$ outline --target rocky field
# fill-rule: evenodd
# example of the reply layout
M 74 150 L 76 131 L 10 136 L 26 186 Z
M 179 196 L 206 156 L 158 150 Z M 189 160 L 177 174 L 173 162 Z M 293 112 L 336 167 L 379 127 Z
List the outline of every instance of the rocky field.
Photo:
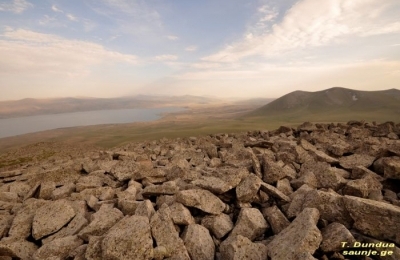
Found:
M 266 259 L 279 260 L 338 259 L 400 259 L 400 125 L 390 122 L 379 124 L 354 121 L 345 124 L 319 124 L 305 123 L 295 129 L 282 127 L 274 131 L 257 131 L 238 134 L 220 134 L 197 138 L 163 139 L 151 142 L 133 143 L 110 151 L 72 152 L 68 154 L 51 153 L 39 159 L 15 165 L 7 164 L 0 171 L 0 259 L 174 259 L 178 260 L 191 259 Z

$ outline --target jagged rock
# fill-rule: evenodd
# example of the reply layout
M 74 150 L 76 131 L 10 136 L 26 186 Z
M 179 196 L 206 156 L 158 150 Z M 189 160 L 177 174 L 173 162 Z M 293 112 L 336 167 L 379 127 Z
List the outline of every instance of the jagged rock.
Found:
M 292 260 L 298 259 L 297 256 L 302 253 L 308 253 L 312 255 L 318 248 L 322 240 L 322 236 L 316 225 L 320 216 L 318 210 L 314 208 L 305 208 L 288 227 L 275 236 L 273 240 L 267 245 L 268 256 L 275 260 Z
M 290 198 L 284 194 L 279 190 L 271 185 L 270 185 L 266 183 L 261 183 L 261 185 L 260 189 L 267 193 L 267 194 L 272 196 L 282 201 L 289 202 L 290 202 Z
M 186 190 L 178 192 L 176 196 L 176 201 L 181 203 L 186 206 L 190 207 L 194 207 L 208 213 L 217 215 L 223 212 L 226 206 L 219 198 L 212 193 L 206 190 L 196 189 Z
M 322 230 L 322 238 L 323 236 L 322 242 L 320 246 L 321 250 L 325 252 L 330 252 L 339 251 L 343 249 L 343 244 L 341 243 L 347 243 L 348 245 L 352 245 L 352 244 L 357 241 L 355 239 L 348 229 L 343 225 L 337 222 L 333 222 L 323 229 Z
M 244 179 L 242 181 L 236 188 L 236 195 L 238 200 L 242 202 L 252 202 L 257 194 L 261 185 L 262 180 L 254 174 L 250 174 Z
M 35 253 L 38 248 L 34 243 L 26 241 L 27 240 L 21 240 L 3 241 L 4 240 L 0 241 L 0 256 L 8 256 L 13 258 L 14 260 L 15 258 L 22 259 L 32 259 L 32 255 Z
M 222 213 L 218 215 L 212 215 L 204 217 L 201 222 L 202 225 L 207 228 L 213 233 L 216 238 L 220 239 L 223 237 L 233 229 L 234 225 L 231 219 L 228 215 Z
M 144 188 L 143 192 L 143 196 L 149 196 L 168 195 L 173 195 L 179 191 L 178 187 L 176 185 L 175 181 L 168 181 L 170 182 L 166 182 L 161 185 L 150 185 Z
M 155 212 L 154 208 L 150 200 L 146 200 L 142 202 L 140 202 L 140 203 L 137 207 L 135 211 L 135 215 L 138 216 L 144 216 L 150 219 Z
M 326 192 L 319 190 L 312 190 L 307 193 L 304 199 L 302 207 L 304 211 L 305 208 L 318 208 L 321 218 L 326 220 L 330 222 L 338 222 L 350 228 L 352 224 L 352 220 L 346 207 L 343 200 L 343 196 L 340 195 L 333 191 Z
M 101 178 L 97 176 L 91 175 L 87 176 L 84 176 L 80 178 L 76 184 L 76 191 L 79 192 L 80 192 L 86 189 L 102 187 L 103 186 L 103 182 Z
M 286 214 L 288 218 L 292 218 L 298 215 L 303 209 L 303 204 L 306 196 L 308 192 L 313 190 L 314 189 L 306 184 L 304 184 L 292 194 L 290 195 L 291 201 L 286 211 Z
M 238 235 L 230 239 L 225 241 L 220 245 L 221 259 L 230 259 L 234 260 L 249 259 L 267 259 L 267 247 L 261 243 L 254 243 L 247 238 L 240 235 Z
M 45 181 L 47 182 L 43 182 L 40 184 L 39 199 L 41 199 L 50 200 L 52 198 L 52 194 L 56 187 L 56 183 L 51 181 Z
M 272 161 L 269 157 L 270 156 L 264 156 L 262 161 L 263 167 L 263 181 L 269 184 L 275 184 L 278 180 L 288 177 L 286 178 L 292 179 L 296 177 L 296 172 L 289 168 L 287 168 L 282 165 L 280 165 L 276 162 Z
M 271 227 L 275 235 L 279 233 L 288 226 L 289 226 L 290 223 L 283 213 L 280 210 L 277 206 L 273 206 L 268 208 L 264 208 L 262 211 L 263 215 L 267 220 Z
M 20 200 L 19 197 L 17 193 L 9 192 L 0 192 L 0 201 L 8 202 L 12 203 L 16 203 L 21 201 Z
M 171 213 L 171 217 L 175 225 L 188 225 L 193 224 L 196 222 L 195 221 L 189 210 L 182 204 L 180 203 L 173 203 L 169 206 Z
M 374 163 L 374 169 L 375 169 L 377 173 L 384 174 L 382 175 L 386 178 L 396 179 L 400 180 L 400 157 L 399 157 L 393 156 L 395 157 L 385 157 L 381 158 Z
M 125 215 L 134 215 L 137 208 L 141 202 L 129 199 L 118 199 L 118 209 Z
M 110 172 L 112 176 L 118 180 L 119 181 L 125 181 L 133 178 L 135 174 L 139 171 L 139 166 L 136 162 L 128 161 L 119 161 L 117 164 L 112 167 Z
M 42 243 L 45 244 L 56 239 L 68 236 L 72 236 L 77 234 L 82 229 L 87 226 L 88 222 L 84 215 L 85 214 L 79 213 L 68 223 L 68 225 L 56 233 L 46 238 L 42 239 Z
M 51 257 L 59 257 L 59 259 L 64 259 L 68 256 L 71 251 L 83 244 L 83 240 L 82 240 L 76 236 L 67 236 L 65 237 L 56 239 L 44 245 L 37 250 L 33 255 L 33 259 L 36 260 L 48 259 Z
M 182 235 L 182 239 L 188 252 L 191 259 L 194 260 L 213 260 L 215 255 L 215 246 L 213 240 L 210 235 L 209 231 L 204 227 L 200 225 L 196 224 L 189 224 L 185 229 Z
M 153 241 L 151 235 L 149 220 L 147 217 L 139 216 L 127 216 L 114 225 L 105 235 L 102 241 L 102 259 L 153 259 Z
M 103 237 L 101 236 L 89 236 L 88 241 L 89 241 L 85 254 L 85 258 L 88 260 L 101 260 L 102 258 L 102 247 L 101 249 Z
M 364 198 L 368 198 L 370 194 L 376 191 L 376 192 L 380 192 L 383 186 L 382 185 L 376 177 L 374 175 L 376 174 L 369 174 L 367 173 L 362 179 L 354 180 L 352 180 L 346 183 L 346 185 L 343 189 L 343 194 L 348 195 L 360 197 Z
M 278 190 L 279 190 L 284 194 L 287 196 L 291 195 L 293 193 L 293 189 L 289 180 L 285 178 L 278 181 L 277 182 L 276 186 Z
M 32 228 L 32 223 L 35 211 L 35 209 L 40 207 L 45 204 L 43 200 L 29 199 L 24 202 L 22 207 L 18 210 L 12 222 L 10 229 L 8 233 L 9 237 L 24 239 L 30 236 Z
M 294 187 L 292 188 L 298 189 L 305 184 L 309 185 L 308 186 L 316 188 L 320 186 L 319 182 L 314 173 L 310 171 L 305 171 L 299 178 L 295 179 L 294 179 L 289 183 Z
M 221 194 L 226 192 L 236 187 L 245 177 L 249 175 L 249 171 L 244 168 L 237 169 L 235 168 L 226 167 L 224 168 L 219 168 L 218 171 L 213 171 L 205 173 L 206 175 L 201 177 L 197 180 L 193 181 L 192 184 L 217 194 Z
M 73 218 L 76 214 L 74 208 L 65 200 L 58 200 L 53 202 L 50 202 L 39 208 L 37 210 L 33 218 L 32 229 L 32 236 L 37 240 L 43 237 L 51 234 L 59 230 Z
M 150 222 L 152 235 L 156 242 L 158 246 L 164 246 L 167 250 L 168 254 L 171 255 L 171 259 L 185 259 L 190 260 L 187 250 L 184 245 L 184 243 L 175 229 L 173 222 L 170 215 L 170 211 L 169 207 L 164 203 L 159 210 L 153 215 Z
M 100 236 L 104 234 L 118 221 L 123 218 L 123 213 L 115 208 L 111 208 L 106 205 L 102 205 L 98 211 L 92 215 L 90 224 L 80 231 L 78 235 L 87 242 L 89 237 L 90 236 Z
M 11 226 L 12 220 L 13 220 L 13 216 L 9 215 L 0 215 L 0 239 L 7 235 L 8 232 Z
M 340 166 L 344 167 L 343 168 L 351 170 L 352 169 L 355 167 L 360 166 L 366 167 L 367 168 L 371 166 L 375 159 L 375 157 L 364 154 L 353 154 L 353 155 L 342 157 L 339 160 Z
M 54 189 L 52 193 L 52 198 L 53 200 L 57 200 L 60 199 L 65 198 L 71 195 L 75 190 L 76 189 L 75 184 L 71 183 L 64 185 L 61 187 Z
M 242 208 L 239 214 L 238 219 L 232 231 L 228 237 L 234 237 L 240 235 L 245 237 L 253 241 L 255 239 L 265 233 L 265 232 L 269 227 L 268 223 L 267 223 L 262 214 L 258 209 L 254 208 Z
M 398 232 L 400 229 L 400 208 L 386 203 L 345 195 L 343 200 L 346 208 L 354 222 L 354 228 L 355 228 L 364 234 L 380 239 L 390 240 L 400 245 L 400 233 Z

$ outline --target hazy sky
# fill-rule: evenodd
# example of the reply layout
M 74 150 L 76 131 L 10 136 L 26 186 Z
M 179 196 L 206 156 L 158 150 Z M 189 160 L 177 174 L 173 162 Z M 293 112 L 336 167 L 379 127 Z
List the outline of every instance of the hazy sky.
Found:
M 277 97 L 295 90 L 315 91 L 335 86 L 364 90 L 374 90 L 400 88 L 400 0 L 200 0 L 0 0 L 0 100 L 48 97 L 77 96 L 110 97 L 140 94 L 181 95 L 189 94 L 234 97 Z

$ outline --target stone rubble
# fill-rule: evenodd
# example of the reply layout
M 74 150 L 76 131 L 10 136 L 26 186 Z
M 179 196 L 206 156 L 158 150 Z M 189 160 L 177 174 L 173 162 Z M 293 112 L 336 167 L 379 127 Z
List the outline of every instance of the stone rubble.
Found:
M 209 136 L 158 140 L 133 143 L 107 151 L 97 151 L 52 157 L 34 162 L 0 168 L 0 259 L 141 259 L 172 260 L 197 259 L 202 260 L 249 259 L 272 260 L 343 259 L 400 259 L 400 124 L 389 122 L 381 124 L 352 121 L 348 123 L 315 124 L 307 122 L 296 128 L 282 127 L 273 131 L 255 131 L 231 134 L 214 134 Z M 349 258 L 348 253 L 371 249 L 381 252 L 392 251 L 392 255 Z M 354 248 L 356 243 L 374 244 L 366 248 Z M 383 242 L 387 248 L 378 247 Z

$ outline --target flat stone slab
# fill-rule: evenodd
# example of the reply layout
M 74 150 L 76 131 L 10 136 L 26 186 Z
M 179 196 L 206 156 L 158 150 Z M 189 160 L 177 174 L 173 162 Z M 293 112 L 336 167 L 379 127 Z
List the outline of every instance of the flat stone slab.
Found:
M 130 216 L 122 219 L 106 233 L 102 242 L 102 259 L 144 259 L 142 260 L 153 259 L 153 243 L 149 221 L 148 217 L 138 216 Z
M 344 200 L 345 206 L 354 222 L 355 222 L 353 227 L 355 228 L 364 234 L 380 239 L 392 241 L 400 245 L 400 207 L 395 206 L 387 203 L 370 200 L 351 196 L 344 196 Z
M 184 190 L 177 193 L 176 201 L 181 203 L 186 206 L 193 207 L 197 208 L 207 213 L 213 214 L 217 215 L 223 212 L 226 206 L 220 199 L 208 190 L 196 189 L 189 190 Z
M 73 207 L 65 200 L 59 200 L 52 202 L 50 202 L 39 208 L 36 212 L 33 219 L 32 228 L 32 236 L 37 240 L 43 237 L 54 233 L 59 230 L 65 225 L 74 217 L 76 213 Z

